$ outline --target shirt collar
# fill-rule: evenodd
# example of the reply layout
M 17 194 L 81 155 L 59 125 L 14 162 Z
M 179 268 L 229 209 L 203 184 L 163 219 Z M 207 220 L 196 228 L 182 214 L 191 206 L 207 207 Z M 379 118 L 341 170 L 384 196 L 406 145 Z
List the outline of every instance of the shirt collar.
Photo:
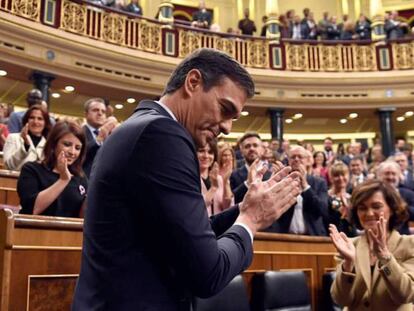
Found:
M 169 115 L 176 121 L 177 121 L 177 119 L 173 112 L 171 111 L 169 107 L 166 106 L 166 105 L 159 101 L 154 101 L 159 105 L 165 110 L 166 110 Z

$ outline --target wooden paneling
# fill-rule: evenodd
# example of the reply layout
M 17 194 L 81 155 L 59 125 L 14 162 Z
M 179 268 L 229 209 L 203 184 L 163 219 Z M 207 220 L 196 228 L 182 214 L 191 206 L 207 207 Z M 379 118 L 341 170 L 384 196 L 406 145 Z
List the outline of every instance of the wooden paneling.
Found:
M 83 220 L 79 219 L 27 215 L 14 215 L 10 210 L 0 210 L 0 267 L 2 274 L 0 281 L 0 310 L 52 310 L 43 307 L 55 305 L 59 307 L 53 310 L 69 310 L 70 304 L 76 278 L 80 270 Z M 335 251 L 328 238 L 259 233 L 255 238 L 254 247 L 254 257 L 251 266 L 244 272 L 243 277 L 246 282 L 249 292 L 251 292 L 251 280 L 254 274 L 268 270 L 299 270 L 304 271 L 307 277 L 312 299 L 314 310 L 317 310 L 323 273 L 331 270 L 335 267 L 334 257 Z

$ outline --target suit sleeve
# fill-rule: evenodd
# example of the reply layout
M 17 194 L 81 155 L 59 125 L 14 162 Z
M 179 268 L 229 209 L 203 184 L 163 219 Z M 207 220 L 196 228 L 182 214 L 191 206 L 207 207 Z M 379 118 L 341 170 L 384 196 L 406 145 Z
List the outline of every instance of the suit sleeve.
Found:
M 342 262 L 340 262 L 337 267 L 336 272 L 336 276 L 331 288 L 331 295 L 333 300 L 338 304 L 342 306 L 348 306 L 348 307 L 353 305 L 355 300 L 354 293 L 352 290 L 352 287 L 354 283 L 356 275 L 353 273 L 343 271 L 342 266 Z
M 35 167 L 35 163 L 28 162 L 22 167 L 18 181 L 17 186 L 17 190 L 22 208 L 21 213 L 24 214 L 33 214 L 33 212 L 35 201 L 38 195 L 41 190 L 41 186 L 37 177 L 37 173 Z
M 242 202 L 244 197 L 248 190 L 244 183 L 244 181 L 241 181 L 239 184 L 237 181 L 237 175 L 236 177 L 237 172 L 233 172 L 230 178 L 230 182 L 232 191 L 234 195 L 234 199 L 235 203 L 239 203 Z
M 154 224 L 154 230 L 159 230 L 163 241 L 157 241 L 167 249 L 162 251 L 169 254 L 168 262 L 171 270 L 182 278 L 196 296 L 207 297 L 214 295 L 222 289 L 238 274 L 248 267 L 252 259 L 252 245 L 248 232 L 240 226 L 233 226 L 225 232 L 217 239 L 208 218 L 203 198 L 200 191 L 200 177 L 198 171 L 198 162 L 193 144 L 185 130 L 177 123 L 169 119 L 160 119 L 147 126 L 135 147 L 133 156 L 137 159 L 134 174 L 143 186 L 139 193 L 149 198 L 147 216 L 149 222 Z M 232 209 L 212 223 L 228 217 L 223 226 L 217 226 L 223 230 L 236 215 L 237 211 Z
M 379 267 L 380 272 L 387 286 L 387 290 L 393 300 L 397 304 L 404 304 L 414 302 L 414 236 L 404 236 L 406 243 L 404 243 L 404 248 L 408 251 L 403 258 L 399 258 L 400 262 L 393 256 L 389 262 L 383 266 Z
M 310 214 L 316 217 L 319 216 L 323 217 L 323 219 L 329 219 L 328 204 L 328 199 L 327 186 L 324 180 L 319 179 L 315 179 L 314 183 L 309 189 L 302 193 L 302 196 L 304 200 L 304 204 L 309 210 Z

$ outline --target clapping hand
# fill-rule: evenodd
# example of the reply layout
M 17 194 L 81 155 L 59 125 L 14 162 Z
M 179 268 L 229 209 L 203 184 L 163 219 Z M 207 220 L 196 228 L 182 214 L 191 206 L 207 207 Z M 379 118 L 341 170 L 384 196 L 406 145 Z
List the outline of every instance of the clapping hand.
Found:
M 379 259 L 389 257 L 390 255 L 387 244 L 387 221 L 384 216 L 381 212 L 379 220 L 377 224 L 376 232 L 369 228 L 367 233 L 369 241 L 370 247 L 370 251 Z
M 266 181 L 262 181 L 262 177 L 264 173 L 263 168 L 259 171 L 256 171 L 257 160 L 250 166 L 250 171 L 252 182 L 246 195 L 240 206 L 240 221 L 247 224 L 255 233 L 258 230 L 267 228 L 294 204 L 300 192 L 299 175 L 297 172 L 290 173 L 292 168 L 286 167 L 282 169 L 276 174 Z
M 71 179 L 72 175 L 69 170 L 68 168 L 67 159 L 65 155 L 64 151 L 61 151 L 58 156 L 56 165 L 56 169 L 61 177 L 59 178 L 65 181 L 69 181 Z
M 218 166 L 217 162 L 214 162 L 211 169 L 210 168 L 209 177 L 211 183 L 211 187 L 218 188 L 219 185 L 218 184 L 219 166 Z
M 343 266 L 345 271 L 350 272 L 352 268 L 355 261 L 356 252 L 355 247 L 352 241 L 347 237 L 345 233 L 338 231 L 335 225 L 329 224 L 330 237 L 335 247 L 340 254 L 344 259 L 344 264 Z
M 20 134 L 23 139 L 25 144 L 27 145 L 31 144 L 29 142 L 28 130 L 29 132 L 28 126 L 29 126 L 27 122 L 24 127 L 22 129 Z

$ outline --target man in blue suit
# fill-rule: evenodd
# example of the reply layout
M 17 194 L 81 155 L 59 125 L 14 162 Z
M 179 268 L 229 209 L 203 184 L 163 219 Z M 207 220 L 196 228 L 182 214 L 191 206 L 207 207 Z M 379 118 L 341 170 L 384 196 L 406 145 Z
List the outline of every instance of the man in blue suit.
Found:
M 263 183 L 259 172 L 242 203 L 218 215 L 209 222 L 201 191 L 200 177 L 195 146 L 204 146 L 208 140 L 213 139 L 221 132 L 229 133 L 233 119 L 239 116 L 247 99 L 254 95 L 254 85 L 250 76 L 242 66 L 225 53 L 209 49 L 200 49 L 189 56 L 174 70 L 160 101 L 142 101 L 133 115 L 110 135 L 97 154 L 91 175 L 85 219 L 81 270 L 74 297 L 73 310 L 190 310 L 193 296 L 208 297 L 218 293 L 238 274 L 248 267 L 252 259 L 252 238 L 257 231 L 268 226 L 285 212 L 295 201 L 300 189 L 297 173 L 289 173 L 291 168 L 285 168 Z

